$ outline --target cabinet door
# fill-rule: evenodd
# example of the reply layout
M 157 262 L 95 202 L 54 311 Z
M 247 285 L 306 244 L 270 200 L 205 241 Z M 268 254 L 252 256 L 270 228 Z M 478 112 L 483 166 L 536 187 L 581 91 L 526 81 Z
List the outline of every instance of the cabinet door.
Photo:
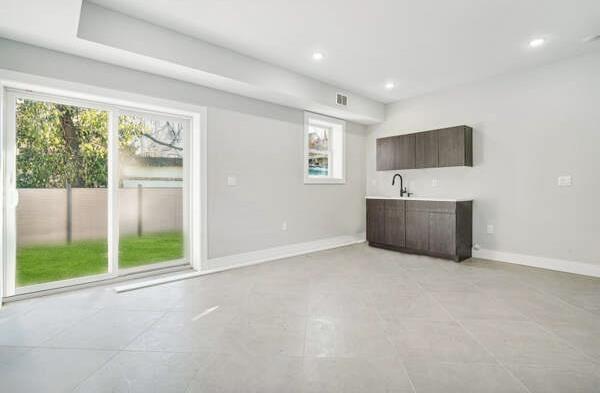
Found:
M 456 255 L 456 215 L 451 213 L 437 212 L 429 212 L 429 251 L 433 253 L 448 255 Z
M 412 169 L 416 168 L 415 161 L 415 146 L 416 138 L 415 134 L 410 134 L 406 135 L 402 135 L 398 136 L 398 142 L 395 163 L 395 169 Z
M 429 242 L 429 212 L 425 210 L 409 210 L 407 207 L 405 215 L 405 226 L 406 230 L 405 239 L 405 247 L 416 250 L 427 251 Z
M 416 158 L 415 156 L 416 164 L 416 168 L 433 168 L 438 166 L 438 133 L 435 131 L 429 131 L 416 134 Z
M 385 238 L 384 243 L 388 245 L 399 247 L 404 247 L 405 243 L 405 206 L 403 200 L 385 200 L 384 208 L 385 212 L 385 227 L 384 236 Z
M 376 140 L 376 170 L 380 171 L 398 169 L 395 167 L 396 163 L 396 152 L 398 144 L 398 137 L 388 137 L 386 138 L 380 138 Z
M 437 131 L 438 136 L 439 154 L 438 152 L 439 167 L 458 166 L 472 166 L 472 129 L 465 126 L 461 126 L 442 129 Z
M 416 139 L 414 134 L 410 134 L 408 135 L 402 135 L 377 139 L 376 144 L 376 156 L 377 170 L 380 171 L 387 170 L 410 169 L 415 169 L 415 141 Z
M 374 199 L 367 199 L 367 226 L 367 241 L 375 243 L 385 243 L 385 217 L 384 200 Z

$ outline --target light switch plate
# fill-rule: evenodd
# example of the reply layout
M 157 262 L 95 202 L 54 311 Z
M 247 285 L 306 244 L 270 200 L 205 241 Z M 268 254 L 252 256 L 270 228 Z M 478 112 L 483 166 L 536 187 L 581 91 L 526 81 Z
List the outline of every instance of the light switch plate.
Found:
M 488 224 L 487 227 L 487 233 L 489 234 L 493 234 L 494 232 L 494 225 L 492 224 Z
M 569 175 L 565 175 L 563 176 L 559 176 L 557 180 L 558 187 L 559 186 L 571 186 L 572 184 L 572 177 Z
M 237 184 L 237 178 L 234 176 L 230 176 L 232 175 L 228 176 L 227 177 L 227 185 L 230 186 L 236 186 Z
M 432 187 L 438 187 L 439 183 L 439 182 L 437 178 L 433 178 L 435 179 L 432 179 L 431 184 Z

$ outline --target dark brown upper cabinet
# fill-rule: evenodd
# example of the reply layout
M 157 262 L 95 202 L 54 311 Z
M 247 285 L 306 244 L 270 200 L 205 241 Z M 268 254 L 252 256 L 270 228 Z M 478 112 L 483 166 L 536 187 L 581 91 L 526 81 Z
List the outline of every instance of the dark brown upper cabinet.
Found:
M 473 166 L 472 139 L 472 128 L 465 126 L 457 126 L 459 127 L 454 127 L 437 130 L 438 142 L 439 149 L 438 164 L 439 167 L 461 166 Z
M 473 166 L 472 128 L 465 126 L 458 126 L 442 129 L 409 134 L 376 139 L 376 164 L 378 171 L 406 169 L 446 167 L 453 166 Z
M 395 161 L 397 141 L 397 137 L 390 137 L 386 138 L 380 138 L 376 140 L 376 161 L 377 171 L 391 170 L 395 169 Z
M 377 146 L 376 150 L 377 160 L 377 171 L 401 169 L 411 169 L 415 168 L 415 141 L 416 139 L 414 134 L 410 134 L 406 135 L 402 135 L 377 139 Z
M 439 149 L 438 144 L 438 133 L 434 132 L 421 132 L 416 134 L 416 168 L 433 168 L 438 167 L 438 153 Z

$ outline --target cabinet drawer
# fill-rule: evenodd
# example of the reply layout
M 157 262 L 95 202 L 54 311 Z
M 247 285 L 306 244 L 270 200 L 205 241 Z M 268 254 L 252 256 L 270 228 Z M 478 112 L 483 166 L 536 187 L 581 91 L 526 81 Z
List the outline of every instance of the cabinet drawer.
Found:
M 456 213 L 456 202 L 432 201 L 412 201 L 408 200 L 406 203 L 406 211 L 424 211 L 428 212 L 451 213 Z

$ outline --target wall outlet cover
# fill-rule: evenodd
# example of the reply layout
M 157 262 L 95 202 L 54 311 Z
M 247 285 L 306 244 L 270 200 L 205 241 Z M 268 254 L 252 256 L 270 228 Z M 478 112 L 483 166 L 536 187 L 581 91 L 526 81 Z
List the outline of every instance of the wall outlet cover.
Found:
M 572 184 L 572 177 L 569 175 L 558 176 L 557 182 L 558 186 L 571 186 Z
M 494 232 L 494 225 L 492 224 L 488 224 L 487 227 L 487 233 L 489 234 L 493 234 Z
M 237 180 L 236 176 L 229 175 L 228 177 L 227 175 L 227 185 L 230 186 L 236 186 L 237 184 Z
M 283 231 L 287 231 L 287 221 L 283 221 L 281 226 L 281 230 Z

